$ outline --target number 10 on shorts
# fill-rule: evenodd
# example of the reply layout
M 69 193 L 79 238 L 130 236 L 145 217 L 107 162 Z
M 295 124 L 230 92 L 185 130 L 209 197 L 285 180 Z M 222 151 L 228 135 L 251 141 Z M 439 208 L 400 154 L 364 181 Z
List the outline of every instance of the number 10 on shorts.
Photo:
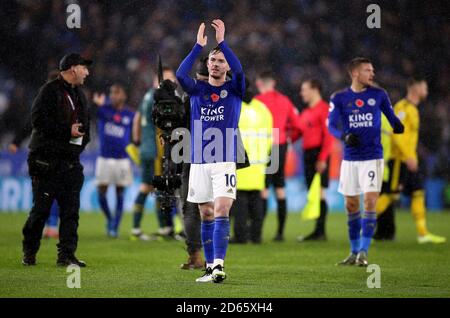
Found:
M 236 188 L 236 178 L 235 174 L 225 174 L 226 185 L 227 187 L 230 186 L 234 188 L 235 186 Z

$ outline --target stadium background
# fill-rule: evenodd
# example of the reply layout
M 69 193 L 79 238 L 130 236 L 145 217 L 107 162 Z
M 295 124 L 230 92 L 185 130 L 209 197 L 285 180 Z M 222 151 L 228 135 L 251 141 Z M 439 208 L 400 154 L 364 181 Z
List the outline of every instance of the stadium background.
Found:
M 336 2 L 300 0 L 294 1 L 188 1 L 182 0 L 148 1 L 1 1 L 0 59 L 0 211 L 27 211 L 31 205 L 31 187 L 26 168 L 26 140 L 18 154 L 12 155 L 5 150 L 13 137 L 24 125 L 34 96 L 50 71 L 57 68 L 59 59 L 67 52 L 76 51 L 93 58 L 95 62 L 85 88 L 90 97 L 94 91 L 105 91 L 114 80 L 125 80 L 130 87 L 129 106 L 136 108 L 153 78 L 157 53 L 162 54 L 165 64 L 176 68 L 194 43 L 199 21 L 208 21 L 215 17 L 223 17 L 227 26 L 227 41 L 240 58 L 248 77 L 253 78 L 261 70 L 272 69 L 278 75 L 279 89 L 290 97 L 301 111 L 304 106 L 298 97 L 298 89 L 302 79 L 312 76 L 320 79 L 324 85 L 326 99 L 334 91 L 349 84 L 344 65 L 351 57 L 362 55 L 370 57 L 375 65 L 378 83 L 388 90 L 393 104 L 404 95 L 404 87 L 408 76 L 419 73 L 427 77 L 430 87 L 430 97 L 421 107 L 420 163 L 426 174 L 427 203 L 429 208 L 439 210 L 450 205 L 449 171 L 450 129 L 450 95 L 448 84 L 450 80 L 449 47 L 450 21 L 445 17 L 446 1 L 435 1 L 432 5 L 416 1 L 377 1 L 381 8 L 382 18 L 381 29 L 366 29 L 366 6 L 374 1 L 349 0 Z M 297 142 L 290 154 L 286 168 L 289 178 L 287 192 L 290 211 L 297 211 L 304 205 L 306 192 L 303 182 L 301 147 Z M 82 194 L 82 210 L 98 210 L 95 188 L 93 181 L 94 163 L 98 148 L 96 137 L 82 157 L 87 178 Z M 328 192 L 331 210 L 343 211 L 342 197 L 336 193 L 336 181 L 341 152 L 340 143 L 336 142 L 333 150 L 331 176 L 334 180 Z M 81 29 L 69 30 L 66 25 L 66 6 L 70 3 L 79 3 L 82 12 Z M 130 208 L 137 186 L 137 179 L 126 195 L 126 209 Z M 214 39 L 213 33 L 209 31 L 209 39 Z

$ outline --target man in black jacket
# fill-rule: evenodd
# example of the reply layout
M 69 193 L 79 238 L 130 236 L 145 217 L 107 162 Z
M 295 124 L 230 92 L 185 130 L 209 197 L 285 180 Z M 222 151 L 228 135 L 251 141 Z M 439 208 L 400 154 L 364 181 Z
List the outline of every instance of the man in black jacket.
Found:
M 45 222 L 49 215 L 52 203 L 55 198 L 60 208 L 60 240 L 58 246 L 58 255 L 57 266 L 67 266 L 73 264 L 83 267 L 87 265 L 75 257 L 78 239 L 77 232 L 79 215 L 80 191 L 84 181 L 83 168 L 78 158 L 90 139 L 89 128 L 89 112 L 87 100 L 80 87 L 89 73 L 87 66 L 93 62 L 83 58 L 78 54 L 73 53 L 64 56 L 60 62 L 60 72 L 59 76 L 43 85 L 33 103 L 31 113 L 32 132 L 28 162 L 29 173 L 32 179 L 33 201 L 33 207 L 23 229 L 23 250 L 24 256 L 22 261 L 23 265 L 36 265 L 36 254 L 39 248 L 42 232 Z

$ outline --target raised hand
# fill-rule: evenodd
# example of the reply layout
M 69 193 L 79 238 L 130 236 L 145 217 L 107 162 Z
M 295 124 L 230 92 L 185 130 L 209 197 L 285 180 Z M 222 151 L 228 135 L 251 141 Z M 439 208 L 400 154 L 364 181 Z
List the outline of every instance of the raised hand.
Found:
M 105 94 L 94 93 L 93 96 L 93 102 L 98 106 L 103 106 L 105 102 L 106 98 Z
M 204 35 L 205 25 L 206 24 L 202 23 L 201 24 L 199 27 L 197 37 L 197 44 L 201 45 L 203 48 L 207 43 L 207 36 Z
M 225 30 L 225 26 L 223 21 L 219 19 L 216 19 L 212 21 L 211 26 L 215 29 L 216 33 L 216 39 L 218 44 L 219 44 L 224 41 Z

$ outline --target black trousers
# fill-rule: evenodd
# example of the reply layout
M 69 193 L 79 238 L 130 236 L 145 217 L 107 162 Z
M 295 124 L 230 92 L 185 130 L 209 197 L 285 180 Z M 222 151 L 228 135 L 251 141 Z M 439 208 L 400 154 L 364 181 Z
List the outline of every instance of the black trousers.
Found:
M 318 160 L 321 148 L 314 148 L 310 149 L 304 150 L 304 157 L 305 177 L 308 189 L 311 186 L 316 170 L 315 166 Z M 328 207 L 325 200 L 321 200 L 320 209 L 320 213 L 319 217 L 316 221 L 316 225 L 315 232 L 318 234 L 324 234 L 325 232 L 326 219 L 328 211 Z M 321 175 L 321 187 L 326 188 L 328 187 L 329 181 L 328 164 L 326 169 Z
M 78 160 L 73 161 L 61 160 L 50 163 L 48 160 L 40 159 L 30 155 L 28 160 L 29 172 L 32 179 L 33 202 L 33 206 L 26 222 L 23 228 L 23 253 L 36 254 L 39 249 L 43 229 L 46 221 L 50 213 L 52 202 L 56 200 L 60 209 L 59 243 L 57 245 L 59 255 L 70 255 L 76 252 L 78 240 L 77 232 L 79 219 L 80 193 L 84 181 L 83 168 Z M 42 164 L 44 168 L 40 167 L 35 167 Z
M 264 216 L 263 205 L 263 200 L 261 196 L 261 191 L 257 190 L 253 191 L 246 191 L 238 190 L 236 200 L 231 209 L 231 214 L 234 218 L 234 238 L 237 242 L 244 243 L 249 239 L 255 243 L 261 242 L 262 229 Z
M 267 189 L 270 185 L 272 185 L 276 188 L 284 188 L 285 186 L 285 178 L 284 169 L 286 160 L 288 145 L 286 144 L 281 144 L 283 145 L 278 145 L 279 149 L 279 166 L 277 171 L 273 174 L 266 174 L 265 183 Z M 271 162 L 268 162 L 267 166 L 271 166 Z M 272 150 L 273 148 L 275 146 L 272 146 Z M 273 153 L 273 149 L 271 152 Z
M 180 193 L 182 204 L 182 210 L 183 216 L 184 228 L 186 239 L 187 250 L 190 255 L 197 251 L 201 250 L 202 246 L 201 237 L 201 219 L 198 204 L 187 201 L 188 189 L 189 185 L 189 181 L 190 163 L 183 163 L 182 168 L 182 181 Z
M 305 170 L 304 168 L 305 177 L 308 189 L 310 187 L 314 177 L 316 173 L 316 169 L 315 166 L 318 160 L 319 155 L 321 150 L 320 148 L 314 148 L 312 149 L 304 150 L 304 164 Z M 324 189 L 328 187 L 329 180 L 328 171 L 328 166 L 327 169 L 321 175 L 321 185 Z

